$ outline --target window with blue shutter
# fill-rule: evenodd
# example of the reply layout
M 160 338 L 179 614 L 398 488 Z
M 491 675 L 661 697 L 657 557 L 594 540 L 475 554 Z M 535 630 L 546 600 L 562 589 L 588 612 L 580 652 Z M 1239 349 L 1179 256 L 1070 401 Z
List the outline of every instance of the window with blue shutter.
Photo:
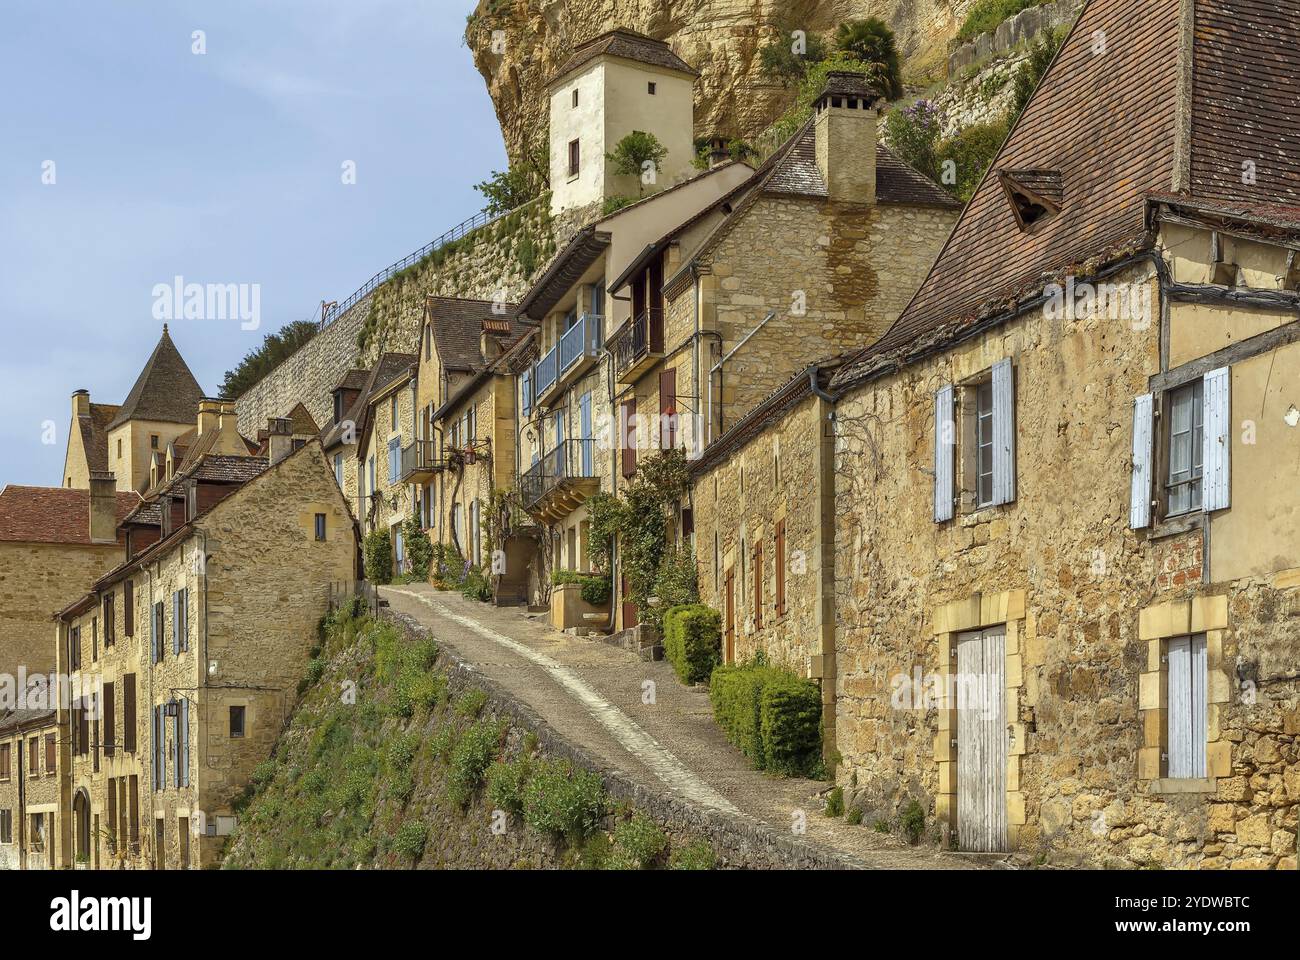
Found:
M 1145 394 L 1134 398 L 1130 516 L 1130 529 L 1148 528 L 1151 524 L 1151 519 L 1154 411 L 1154 398 L 1152 394 Z
M 955 475 L 955 445 L 956 433 L 954 395 L 954 388 L 949 383 L 935 393 L 935 457 L 934 522 L 942 523 L 953 519 L 955 507 L 954 495 Z
M 180 786 L 189 786 L 190 750 L 189 699 L 182 699 L 180 703 L 180 715 L 181 733 L 179 739 L 180 743 L 181 761 Z
M 171 747 L 171 756 L 173 771 L 173 785 L 179 788 L 181 784 L 180 741 L 181 726 L 179 704 L 173 721 L 173 735 Z
M 1225 367 L 1207 373 L 1204 379 L 1203 442 L 1203 510 L 1207 512 L 1228 508 L 1230 504 L 1230 395 L 1231 391 L 1230 368 Z
M 1015 455 L 1015 408 L 1014 369 L 1009 358 L 997 362 L 992 369 L 992 393 L 993 415 L 992 422 L 993 444 L 992 456 L 993 476 L 993 505 L 999 505 L 1014 502 L 1016 494 Z
M 1204 634 L 1170 639 L 1167 644 L 1168 711 L 1168 738 L 1167 773 L 1170 778 L 1201 779 L 1207 776 L 1206 753 L 1208 734 L 1207 648 Z

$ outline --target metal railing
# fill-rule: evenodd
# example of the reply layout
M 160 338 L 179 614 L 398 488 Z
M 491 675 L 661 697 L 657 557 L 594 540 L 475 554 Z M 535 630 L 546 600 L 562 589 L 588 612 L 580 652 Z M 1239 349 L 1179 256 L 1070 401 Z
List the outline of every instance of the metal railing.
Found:
M 596 358 L 602 341 L 601 333 L 604 317 L 592 314 L 585 314 L 562 335 L 559 344 L 559 365 L 561 374 L 566 373 L 583 358 Z
M 531 507 L 565 480 L 594 478 L 597 474 L 596 449 L 597 440 L 593 439 L 569 439 L 547 453 L 520 478 L 521 499 L 525 507 Z
M 418 263 L 442 248 L 480 229 L 493 224 L 522 210 L 539 201 L 540 197 L 529 201 L 510 211 L 490 217 L 486 211 L 481 211 L 453 227 L 426 245 L 376 274 L 344 301 L 328 305 L 319 323 L 319 328 L 323 329 L 393 276 Z
M 402 482 L 417 472 L 434 470 L 446 465 L 444 461 L 437 459 L 436 443 L 432 440 L 418 440 L 401 450 L 400 478 Z
M 616 373 L 621 375 L 654 351 L 662 349 L 663 311 L 659 308 L 649 308 L 626 322 L 615 335 L 610 345 L 610 350 L 614 357 Z
M 558 376 L 558 364 L 559 348 L 557 344 L 534 365 L 534 386 L 535 396 L 539 398 L 556 383 Z

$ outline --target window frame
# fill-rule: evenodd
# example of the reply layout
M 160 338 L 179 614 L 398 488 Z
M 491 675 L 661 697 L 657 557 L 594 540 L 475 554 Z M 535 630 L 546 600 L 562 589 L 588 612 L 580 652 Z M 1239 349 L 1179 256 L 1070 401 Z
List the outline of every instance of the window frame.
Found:
M 581 155 L 580 138 L 575 138 L 568 143 L 568 176 L 569 180 L 577 179 L 580 175 Z
M 318 513 L 314 515 L 314 528 L 315 540 L 318 542 L 325 542 L 327 538 L 327 516 L 323 513 Z
M 228 707 L 228 739 L 247 739 L 247 713 L 245 705 L 231 703 Z M 238 733 L 235 728 L 235 719 L 237 715 L 239 719 Z
M 1161 518 L 1172 519 L 1200 513 L 1203 509 L 1205 489 L 1204 438 L 1204 377 L 1197 377 L 1164 392 L 1161 397 L 1160 435 L 1159 447 L 1160 455 L 1158 498 Z M 1186 480 L 1175 481 L 1173 476 L 1175 432 L 1174 425 L 1176 400 L 1185 393 L 1191 396 L 1191 421 L 1188 430 L 1182 432 L 1190 446 Z M 1187 506 L 1173 507 L 1173 491 L 1178 488 L 1188 488 Z

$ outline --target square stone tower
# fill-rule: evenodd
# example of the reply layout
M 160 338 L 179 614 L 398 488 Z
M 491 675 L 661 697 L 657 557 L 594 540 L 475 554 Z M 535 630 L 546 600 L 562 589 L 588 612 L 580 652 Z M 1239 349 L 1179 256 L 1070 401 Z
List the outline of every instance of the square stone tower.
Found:
M 594 203 L 613 196 L 645 197 L 694 173 L 693 112 L 693 85 L 698 73 L 674 53 L 666 43 L 626 29 L 614 29 L 579 46 L 548 85 L 550 104 L 550 173 L 553 213 Z M 668 152 L 650 183 L 643 177 L 619 175 L 606 157 L 624 137 L 635 130 L 653 134 Z

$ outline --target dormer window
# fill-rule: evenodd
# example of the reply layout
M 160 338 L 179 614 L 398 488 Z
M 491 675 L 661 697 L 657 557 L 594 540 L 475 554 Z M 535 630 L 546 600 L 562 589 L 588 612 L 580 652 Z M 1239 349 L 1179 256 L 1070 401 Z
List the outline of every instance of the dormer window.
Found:
M 1021 231 L 1030 232 L 1037 225 L 1049 219 L 1061 210 L 1063 203 L 1063 189 L 1060 171 L 1040 169 L 1021 169 L 1017 170 L 998 170 L 998 176 Z

